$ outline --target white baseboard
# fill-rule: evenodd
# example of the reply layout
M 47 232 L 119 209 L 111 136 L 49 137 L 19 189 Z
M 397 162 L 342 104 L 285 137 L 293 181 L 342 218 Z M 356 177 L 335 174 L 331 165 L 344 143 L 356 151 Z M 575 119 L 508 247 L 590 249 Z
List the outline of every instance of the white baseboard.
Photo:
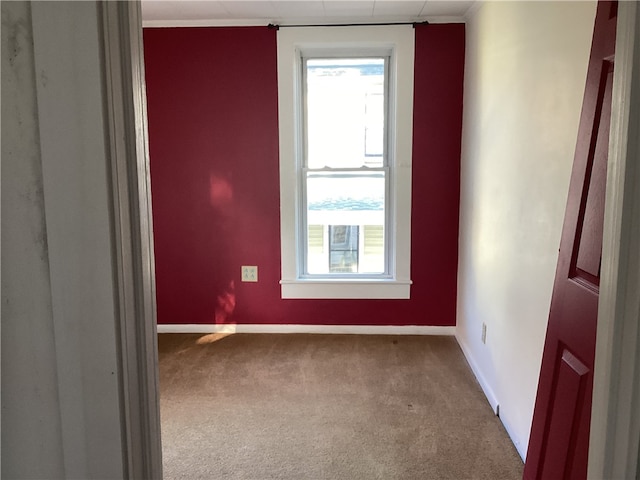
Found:
M 484 377 L 471 353 L 469 348 L 460 336 L 456 336 L 456 339 L 462 350 L 466 358 L 468 363 L 471 368 L 483 391 L 495 414 L 499 416 L 499 403 L 493 391 Z
M 515 436 L 514 431 L 510 423 L 506 421 L 504 417 L 500 417 L 500 419 L 511 440 L 524 463 L 526 459 L 526 455 L 528 447 L 528 442 L 522 442 Z
M 514 433 L 514 431 L 509 422 L 505 421 L 504 417 L 499 415 L 499 403 L 495 394 L 484 377 L 469 349 L 467 345 L 460 336 L 456 336 L 456 339 L 461 348 L 466 359 L 482 389 L 495 414 L 498 415 L 503 425 L 522 460 L 525 461 L 528 445 L 524 444 Z
M 298 333 L 321 334 L 349 334 L 372 335 L 432 335 L 455 336 L 455 327 L 451 326 L 385 326 L 363 325 L 311 325 L 289 324 L 184 324 L 157 324 L 157 333 Z

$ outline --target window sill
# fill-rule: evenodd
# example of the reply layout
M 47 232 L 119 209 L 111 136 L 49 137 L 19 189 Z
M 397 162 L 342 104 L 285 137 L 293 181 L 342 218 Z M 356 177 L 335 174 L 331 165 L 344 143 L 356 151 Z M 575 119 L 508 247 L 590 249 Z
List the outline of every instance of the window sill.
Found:
M 346 279 L 281 280 L 281 298 L 286 299 L 404 299 L 410 299 L 410 292 L 411 280 L 365 279 L 360 280 Z

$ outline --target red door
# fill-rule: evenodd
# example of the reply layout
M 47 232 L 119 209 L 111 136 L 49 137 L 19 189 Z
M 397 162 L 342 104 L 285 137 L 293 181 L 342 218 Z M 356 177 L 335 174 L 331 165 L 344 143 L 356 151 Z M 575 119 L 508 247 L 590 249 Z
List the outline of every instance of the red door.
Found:
M 530 439 L 524 472 L 524 479 L 585 479 L 587 473 L 588 445 L 591 411 L 597 313 L 598 305 L 606 175 L 614 57 L 617 2 L 599 2 L 597 10 L 580 123 L 559 254 Z

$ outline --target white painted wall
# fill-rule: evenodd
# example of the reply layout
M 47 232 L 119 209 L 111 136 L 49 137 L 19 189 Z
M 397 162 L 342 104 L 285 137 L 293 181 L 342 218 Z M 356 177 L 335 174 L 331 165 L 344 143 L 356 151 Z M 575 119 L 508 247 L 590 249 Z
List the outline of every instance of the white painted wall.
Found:
M 595 2 L 484 2 L 471 13 L 467 25 L 462 159 L 457 321 L 458 340 L 493 406 L 499 405 L 500 417 L 522 457 L 526 455 L 568 188 L 583 94 L 595 12 Z M 481 342 L 482 323 L 487 325 L 486 345 Z
M 113 280 L 113 240 L 110 225 L 110 206 L 104 119 L 103 80 L 100 51 L 99 12 L 97 2 L 2 2 L 2 443 L 2 478 L 123 478 L 122 442 Z
M 1 378 L 2 406 L 2 478 L 61 478 L 64 473 L 58 387 L 56 379 L 55 352 L 47 238 L 45 223 L 42 166 L 40 156 L 30 9 L 25 2 L 2 2 L 2 162 L 1 207 L 2 228 L 1 245 L 2 280 L 2 374 Z

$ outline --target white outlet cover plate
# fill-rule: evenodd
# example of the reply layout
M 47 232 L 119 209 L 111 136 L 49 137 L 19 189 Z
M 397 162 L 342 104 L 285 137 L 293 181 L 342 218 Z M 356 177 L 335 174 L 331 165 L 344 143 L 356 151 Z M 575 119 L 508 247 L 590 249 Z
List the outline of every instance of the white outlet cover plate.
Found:
M 258 282 L 258 266 L 241 266 L 241 278 L 243 282 Z

